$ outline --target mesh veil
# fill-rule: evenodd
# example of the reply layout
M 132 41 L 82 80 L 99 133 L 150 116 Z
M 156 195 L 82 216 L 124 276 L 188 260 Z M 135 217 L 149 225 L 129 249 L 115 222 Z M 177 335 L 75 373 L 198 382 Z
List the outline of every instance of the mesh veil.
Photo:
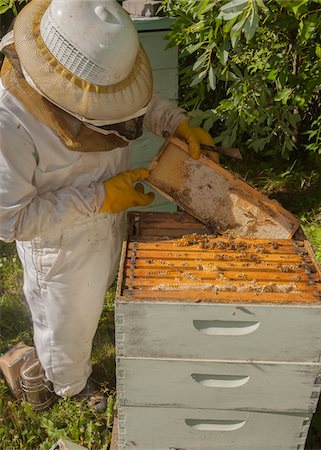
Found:
M 9 53 L 7 52 L 7 56 L 4 60 L 1 70 L 1 79 L 4 86 L 10 93 L 16 97 L 33 116 L 53 130 L 60 138 L 64 143 L 68 149 L 76 151 L 87 152 L 108 151 L 118 147 L 126 147 L 128 143 L 115 134 L 110 134 L 105 136 L 90 129 L 80 122 L 75 118 L 54 105 L 43 97 L 32 88 L 30 86 L 19 71 L 15 69 L 8 59 Z M 18 61 L 15 54 L 13 45 L 10 46 L 10 54 L 13 58 L 13 62 L 18 66 Z M 76 121 L 78 126 L 74 127 L 70 127 L 70 121 Z M 77 134 L 71 131 L 72 128 L 78 129 Z

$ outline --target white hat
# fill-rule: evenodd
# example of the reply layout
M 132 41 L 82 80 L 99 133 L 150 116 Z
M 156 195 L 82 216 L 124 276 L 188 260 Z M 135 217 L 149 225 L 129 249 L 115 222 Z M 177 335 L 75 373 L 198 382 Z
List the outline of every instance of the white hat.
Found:
M 15 47 L 27 80 L 36 90 L 53 103 L 81 120 L 89 122 L 110 123 L 122 121 L 143 114 L 152 96 L 152 71 L 146 54 L 138 39 L 138 34 L 130 17 L 115 0 L 33 0 L 21 10 L 14 24 L 14 37 Z

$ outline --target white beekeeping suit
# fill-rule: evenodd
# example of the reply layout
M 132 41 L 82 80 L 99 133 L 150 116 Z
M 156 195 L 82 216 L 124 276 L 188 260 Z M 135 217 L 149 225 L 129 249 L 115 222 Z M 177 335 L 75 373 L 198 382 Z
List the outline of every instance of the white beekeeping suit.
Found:
M 152 78 L 149 63 L 129 17 L 114 0 L 72 0 L 33 0 L 19 13 L 14 26 L 13 40 L 6 41 L 7 58 L 2 66 L 0 93 L 0 239 L 9 242 L 16 240 L 18 252 L 24 269 L 24 292 L 32 314 L 36 349 L 47 376 L 53 383 L 55 391 L 59 396 L 72 396 L 82 391 L 91 372 L 90 353 L 106 290 L 114 280 L 117 271 L 124 223 L 124 213 L 121 207 L 119 212 L 107 212 L 108 188 L 105 180 L 113 181 L 115 176 L 127 170 L 129 159 L 129 140 L 140 134 L 140 126 L 144 117 L 143 125 L 159 135 L 170 136 L 184 117 L 183 111 L 157 95 L 152 96 Z M 140 193 L 143 205 L 151 201 L 151 197 Z

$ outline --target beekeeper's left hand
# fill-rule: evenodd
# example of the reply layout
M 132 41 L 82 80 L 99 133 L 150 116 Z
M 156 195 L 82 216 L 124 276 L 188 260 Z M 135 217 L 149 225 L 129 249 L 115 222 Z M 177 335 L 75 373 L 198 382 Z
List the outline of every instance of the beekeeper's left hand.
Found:
M 212 146 L 214 146 L 214 141 L 210 134 L 200 127 L 191 127 L 187 119 L 183 119 L 179 124 L 175 131 L 174 136 L 182 138 L 186 140 L 188 144 L 188 148 L 190 156 L 194 159 L 199 159 L 202 152 L 201 148 L 201 144 Z M 216 153 L 212 153 L 212 157 L 215 155 L 216 162 L 219 162 L 219 157 Z

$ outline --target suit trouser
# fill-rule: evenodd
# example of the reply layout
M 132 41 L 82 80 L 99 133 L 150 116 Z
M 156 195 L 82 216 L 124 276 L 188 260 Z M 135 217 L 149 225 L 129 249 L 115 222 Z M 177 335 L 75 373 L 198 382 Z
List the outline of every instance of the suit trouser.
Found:
M 55 392 L 61 396 L 74 396 L 83 389 L 92 370 L 90 359 L 92 344 L 102 310 L 105 293 L 116 277 L 118 266 L 124 227 L 124 213 L 118 214 L 101 214 L 74 224 L 62 233 L 53 233 L 31 241 L 17 242 L 18 253 L 24 269 L 24 293 L 32 314 L 34 333 L 34 341 L 40 361 L 49 380 L 53 382 Z

